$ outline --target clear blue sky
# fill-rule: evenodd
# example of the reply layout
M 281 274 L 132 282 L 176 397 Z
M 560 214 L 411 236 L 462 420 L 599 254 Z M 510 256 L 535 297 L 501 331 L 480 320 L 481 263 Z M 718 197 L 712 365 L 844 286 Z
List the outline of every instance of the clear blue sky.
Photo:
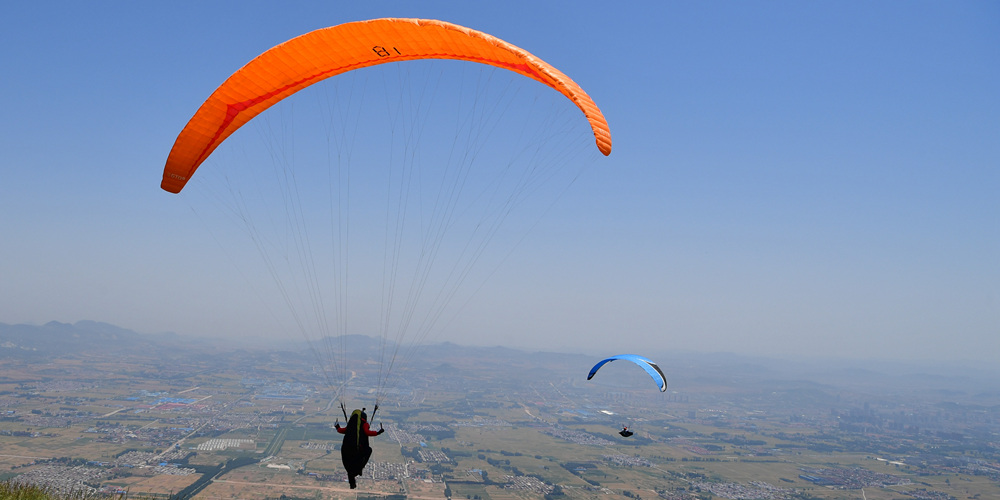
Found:
M 1000 342 L 1000 6 L 996 2 L 514 2 L 20 2 L 4 6 L 0 32 L 0 323 L 94 320 L 149 333 L 169 331 L 193 335 L 257 335 L 259 306 L 216 248 L 206 248 L 203 232 L 193 230 L 190 206 L 158 188 L 164 162 L 178 132 L 208 94 L 238 67 L 276 43 L 318 28 L 375 17 L 430 17 L 476 28 L 527 49 L 576 79 L 605 111 L 615 141 L 613 154 L 581 178 L 470 305 L 437 341 L 591 352 L 658 350 L 728 351 L 768 355 L 996 360 Z

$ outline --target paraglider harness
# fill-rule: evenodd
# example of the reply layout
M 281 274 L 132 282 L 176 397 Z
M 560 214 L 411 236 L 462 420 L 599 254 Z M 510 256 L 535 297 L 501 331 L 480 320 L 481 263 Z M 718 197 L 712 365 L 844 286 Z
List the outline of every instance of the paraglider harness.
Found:
M 354 410 L 349 418 L 346 414 L 346 408 L 341 401 L 342 412 L 347 420 L 345 427 L 341 428 L 338 421 L 335 425 L 338 432 L 344 434 L 344 439 L 341 449 L 342 460 L 352 489 L 356 487 L 355 478 L 361 475 L 372 453 L 372 449 L 368 440 L 369 436 L 379 435 L 385 431 L 381 426 L 377 432 L 369 430 L 367 416 L 363 410 Z M 372 416 L 377 413 L 378 405 L 376 404 Z
M 361 447 L 361 436 L 366 433 L 367 429 L 363 425 L 373 419 L 379 407 L 377 402 L 370 417 L 364 412 L 365 408 L 353 411 L 351 416 L 347 416 L 346 408 L 342 400 L 340 405 L 346 421 L 345 425 L 345 429 L 350 425 L 353 417 L 356 413 L 358 417 L 355 421 L 355 426 L 354 433 L 356 437 L 354 445 L 357 447 Z M 385 432 L 380 423 L 380 428 L 374 436 Z M 339 432 L 339 422 L 337 425 Z M 367 445 L 367 438 L 365 440 Z

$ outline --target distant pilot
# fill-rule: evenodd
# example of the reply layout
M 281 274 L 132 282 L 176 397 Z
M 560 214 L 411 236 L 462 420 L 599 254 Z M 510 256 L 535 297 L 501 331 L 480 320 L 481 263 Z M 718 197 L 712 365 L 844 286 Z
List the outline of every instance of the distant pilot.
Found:
M 622 436 L 625 437 L 629 437 L 633 435 L 633 432 L 628 430 L 628 425 L 622 427 L 624 428 L 618 433 Z
M 384 429 L 380 423 L 380 429 L 376 431 L 370 429 L 365 408 L 353 411 L 345 427 L 340 427 L 339 420 L 334 424 L 337 432 L 345 435 L 341 449 L 342 459 L 345 468 L 348 474 L 350 488 L 356 488 L 356 477 L 362 475 L 364 468 L 367 464 L 373 451 L 369 444 L 369 438 L 382 434 Z

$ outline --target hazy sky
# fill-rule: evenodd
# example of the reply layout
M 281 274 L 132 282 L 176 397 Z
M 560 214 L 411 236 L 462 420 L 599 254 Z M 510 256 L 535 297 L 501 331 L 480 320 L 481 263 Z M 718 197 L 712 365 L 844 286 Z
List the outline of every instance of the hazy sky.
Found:
M 5 6 L 0 31 L 0 323 L 27 323 L 93 319 L 148 333 L 171 331 L 191 335 L 268 335 L 273 326 L 261 313 L 261 302 L 192 215 L 192 205 L 159 189 L 164 161 L 179 131 L 204 99 L 231 73 L 268 47 L 314 29 L 376 17 L 416 17 L 446 20 L 492 34 L 533 52 L 575 79 L 603 109 L 612 130 L 614 151 L 587 170 L 448 328 L 430 337 L 462 343 L 591 352 L 687 350 L 779 355 L 990 360 L 1000 351 L 1000 7 L 994 2 L 548 2 L 503 2 L 16 2 Z

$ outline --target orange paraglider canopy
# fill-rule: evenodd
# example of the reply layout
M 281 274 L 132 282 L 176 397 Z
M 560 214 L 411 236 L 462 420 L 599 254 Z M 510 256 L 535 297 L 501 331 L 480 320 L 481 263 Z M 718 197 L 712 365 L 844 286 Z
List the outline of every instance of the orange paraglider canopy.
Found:
M 510 70 L 552 87 L 570 99 L 581 109 L 591 125 L 599 149 L 605 156 L 611 152 L 611 138 L 607 123 L 601 111 L 583 89 L 560 71 L 524 50 L 485 33 L 438 20 L 388 18 L 348 23 L 317 30 L 295 38 L 267 50 L 230 76 L 202 105 L 178 136 L 166 162 L 161 188 L 172 193 L 179 193 L 198 167 L 226 138 L 251 119 L 279 101 L 304 88 L 329 77 L 356 69 L 385 63 L 421 59 L 455 59 L 481 63 Z

